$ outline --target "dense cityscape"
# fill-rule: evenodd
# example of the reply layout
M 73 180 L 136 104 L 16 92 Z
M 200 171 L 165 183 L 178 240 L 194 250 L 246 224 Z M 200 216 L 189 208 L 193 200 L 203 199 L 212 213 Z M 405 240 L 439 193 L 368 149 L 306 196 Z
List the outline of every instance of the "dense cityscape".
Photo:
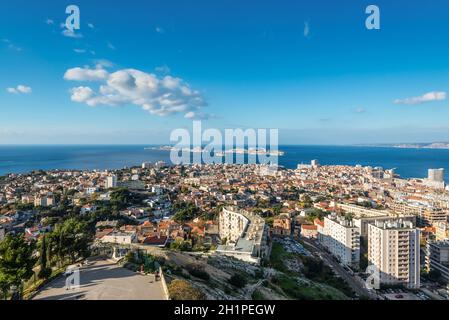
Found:
M 271 300 L 299 299 L 322 300 L 377 299 L 384 300 L 448 300 L 449 266 L 449 191 L 444 182 L 444 169 L 429 169 L 427 179 L 402 179 L 393 170 L 377 167 L 320 165 L 317 159 L 309 164 L 299 164 L 295 170 L 264 165 L 200 164 L 172 166 L 161 161 L 113 171 L 87 171 L 71 170 L 35 171 L 25 174 L 10 174 L 0 178 L 0 282 L 4 299 L 83 299 L 234 300 L 238 299 Z M 78 282 L 67 286 L 67 279 L 72 278 L 78 273 Z M 108 283 L 92 285 L 99 278 L 108 279 Z
M 432 317 L 437 306 L 447 309 L 449 290 L 449 57 L 449 1 L 376 0 L 370 1 L 293 0 L 233 1 L 137 0 L 115 1 L 89 0 L 58 1 L 1 0 L 0 9 L 0 309 L 15 316 L 90 317 L 97 312 L 101 318 L 153 317 L 159 319 L 288 319 L 294 317 L 364 318 L 376 312 L 398 319 L 414 316 Z

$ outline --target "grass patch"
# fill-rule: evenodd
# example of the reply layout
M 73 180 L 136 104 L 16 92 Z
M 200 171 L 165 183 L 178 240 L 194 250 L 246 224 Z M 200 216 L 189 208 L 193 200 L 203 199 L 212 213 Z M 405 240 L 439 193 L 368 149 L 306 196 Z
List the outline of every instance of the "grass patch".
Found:
M 272 248 L 270 259 L 270 266 L 275 269 L 282 272 L 286 273 L 290 272 L 284 263 L 285 259 L 287 259 L 291 258 L 291 254 L 286 251 L 285 250 L 282 244 L 273 241 Z
M 252 295 L 252 300 L 266 300 L 266 298 L 263 293 L 259 290 L 255 290 Z
M 330 267 L 324 264 L 322 260 L 310 257 L 303 257 L 302 260 L 304 267 L 304 275 L 309 279 L 332 287 L 342 292 L 349 297 L 354 297 L 354 292 L 343 279 L 336 277 Z
M 43 287 L 57 278 L 62 275 L 65 270 L 66 270 L 66 266 L 65 266 L 55 270 L 52 270 L 52 272 L 51 276 L 47 279 L 39 279 L 35 281 L 31 280 L 30 281 L 30 282 L 26 287 L 23 292 L 23 299 L 26 300 L 31 300 Z
M 274 242 L 272 246 L 272 250 L 270 258 L 270 266 L 281 273 L 273 279 L 269 286 L 271 288 L 282 295 L 287 295 L 289 298 L 301 300 L 335 300 L 346 299 L 354 296 L 354 293 L 344 280 L 335 276 L 333 272 L 322 260 L 293 253 L 287 252 L 281 243 Z M 286 265 L 286 261 L 293 261 L 295 258 L 301 266 L 301 270 L 289 270 Z M 296 281 L 304 277 L 308 279 L 307 281 Z
M 273 284 L 278 287 L 289 297 L 293 299 L 300 300 L 335 300 L 346 299 L 346 296 L 334 288 L 322 285 L 318 285 L 312 282 L 303 282 L 299 283 L 296 278 L 289 277 L 281 274 L 273 278 Z

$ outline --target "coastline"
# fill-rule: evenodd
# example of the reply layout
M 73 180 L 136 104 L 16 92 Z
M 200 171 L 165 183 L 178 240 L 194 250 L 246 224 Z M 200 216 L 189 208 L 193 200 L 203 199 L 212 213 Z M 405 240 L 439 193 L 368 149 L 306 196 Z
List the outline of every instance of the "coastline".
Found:
M 113 170 L 125 167 L 139 166 L 144 162 L 151 162 L 164 161 L 170 164 L 170 151 L 162 150 L 144 150 L 152 145 L 81 145 L 11 146 L 0 146 L 0 176 L 10 173 L 20 174 L 36 170 L 65 170 L 69 169 L 78 170 Z M 428 168 L 446 168 L 449 172 L 449 150 L 441 149 L 420 149 L 371 146 L 333 146 L 299 145 L 282 145 L 278 148 L 286 154 L 278 157 L 279 165 L 289 169 L 296 168 L 297 164 L 308 163 L 314 159 L 318 159 L 322 165 L 347 165 L 378 166 L 388 169 L 396 168 L 402 178 L 426 178 Z M 160 147 L 159 144 L 152 147 Z M 449 176 L 445 177 L 449 180 Z

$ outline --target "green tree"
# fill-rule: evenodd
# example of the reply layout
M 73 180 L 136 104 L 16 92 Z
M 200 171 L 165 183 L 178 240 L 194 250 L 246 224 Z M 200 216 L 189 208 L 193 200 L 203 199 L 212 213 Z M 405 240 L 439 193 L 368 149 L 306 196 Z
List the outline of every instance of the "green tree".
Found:
M 111 193 L 110 200 L 112 208 L 116 211 L 122 210 L 126 208 L 129 204 L 131 201 L 131 193 L 128 189 L 124 188 L 120 188 L 115 191 Z
M 13 286 L 21 288 L 22 282 L 28 280 L 33 274 L 33 267 L 37 260 L 32 256 L 35 248 L 35 242 L 28 243 L 25 241 L 22 235 L 7 235 L 5 239 L 0 244 L 0 281 L 3 293 L 8 291 Z
M 171 243 L 170 248 L 170 249 L 174 250 L 183 251 L 191 251 L 192 249 L 192 242 L 189 240 L 176 239 L 175 241 Z
M 199 216 L 200 216 L 200 211 L 194 204 L 190 203 L 180 202 L 182 203 L 177 203 L 174 205 L 174 209 L 176 212 L 174 216 L 173 215 L 173 220 L 179 223 L 184 223 L 192 220 Z
M 52 272 L 51 268 L 48 268 L 47 263 L 47 251 L 46 236 L 44 235 L 40 244 L 40 253 L 39 260 L 40 270 L 38 276 L 41 279 L 46 279 L 50 276 Z
M 87 231 L 87 227 L 86 223 L 75 218 L 70 218 L 59 224 L 57 224 L 54 230 L 49 236 L 50 247 L 52 251 L 51 254 L 58 258 L 59 264 L 63 264 L 68 258 L 72 263 L 79 258 L 85 258 L 89 256 L 89 244 L 91 240 L 91 234 Z
M 7 280 L 6 276 L 1 273 L 0 274 L 0 289 L 3 294 L 4 301 L 5 299 L 6 301 L 8 294 L 9 288 L 9 284 Z
M 42 238 L 40 245 L 40 251 L 39 262 L 41 269 L 46 268 L 47 264 L 47 251 L 46 241 L 46 237 L 45 234 Z

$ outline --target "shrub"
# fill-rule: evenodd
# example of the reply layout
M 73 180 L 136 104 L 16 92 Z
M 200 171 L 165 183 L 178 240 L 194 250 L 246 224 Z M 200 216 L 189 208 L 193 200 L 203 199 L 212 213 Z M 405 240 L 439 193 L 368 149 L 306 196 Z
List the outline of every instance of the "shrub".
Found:
M 210 275 L 200 266 L 196 265 L 188 265 L 186 268 L 191 275 L 193 276 L 204 280 L 207 281 L 210 279 Z
M 207 299 L 205 295 L 202 291 L 197 288 L 193 287 L 190 283 L 184 280 L 176 279 L 171 282 L 168 287 L 169 295 L 172 300 L 202 300 Z
M 262 292 L 258 291 L 260 290 L 255 290 L 252 295 L 252 300 L 264 300 L 266 299 Z
M 228 281 L 230 284 L 238 288 L 242 288 L 246 286 L 247 282 L 246 278 L 240 274 L 236 273 L 235 274 L 231 276 L 231 277 Z
M 192 249 L 192 245 L 191 241 L 179 239 L 177 239 L 170 245 L 170 249 L 180 251 L 191 251 Z

